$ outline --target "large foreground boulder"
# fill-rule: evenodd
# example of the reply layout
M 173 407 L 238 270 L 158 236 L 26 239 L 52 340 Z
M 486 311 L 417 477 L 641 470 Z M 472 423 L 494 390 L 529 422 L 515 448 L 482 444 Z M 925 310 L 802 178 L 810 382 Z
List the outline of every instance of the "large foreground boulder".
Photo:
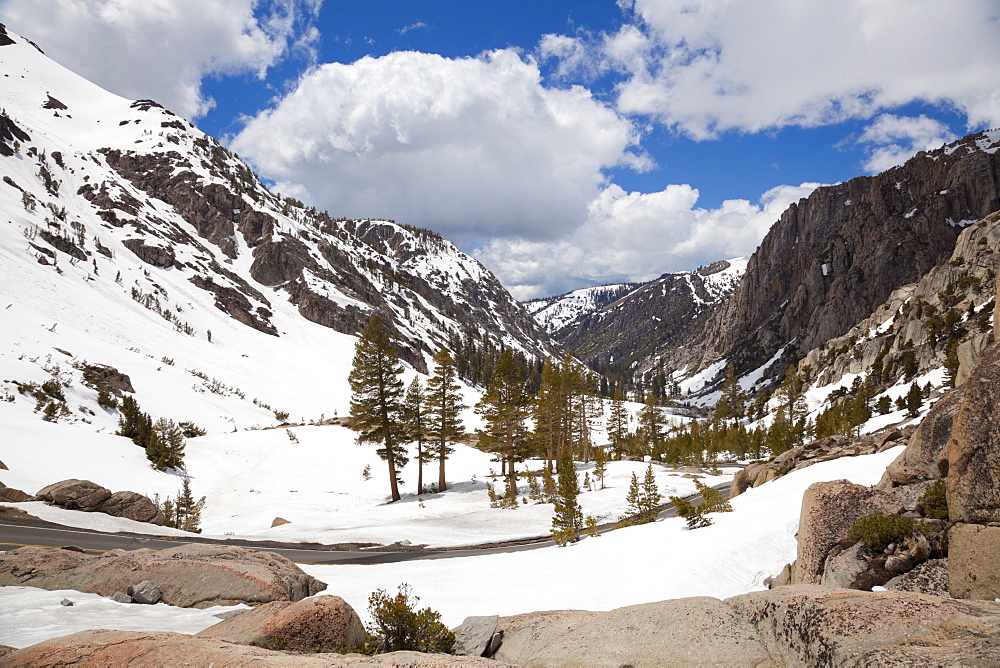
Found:
M 742 595 L 724 601 L 755 629 L 777 665 L 872 666 L 917 665 L 1000 665 L 1000 604 L 981 601 L 962 601 L 906 592 L 867 592 L 810 585 L 793 585 L 773 590 Z
M 36 498 L 71 510 L 94 511 L 112 496 L 112 491 L 88 480 L 68 479 L 47 486 L 38 491 Z
M 3 657 L 2 665 L 6 667 L 27 667 L 65 665 L 108 666 L 281 666 L 297 665 L 312 666 L 376 666 L 426 668 L 454 666 L 489 666 L 493 668 L 510 668 L 510 664 L 504 664 L 482 658 L 408 652 L 397 652 L 369 657 L 356 654 L 289 654 L 259 647 L 176 633 L 90 630 L 43 642 L 11 653 Z
M 983 524 L 1000 523 L 1000 347 L 994 345 L 984 357 L 982 362 L 962 388 L 964 393 L 960 412 L 956 420 L 947 451 L 947 495 L 950 519 L 954 522 Z
M 842 540 L 853 523 L 858 519 L 872 512 L 878 494 L 875 490 L 843 480 L 812 484 L 805 491 L 801 508 L 798 538 L 798 551 L 792 583 L 820 584 L 825 562 L 832 548 Z
M 306 599 L 298 602 L 278 601 L 268 603 L 239 614 L 198 633 L 198 637 L 209 638 L 270 649 L 310 653 L 333 652 L 362 646 L 367 638 L 361 621 L 352 607 L 340 597 L 325 595 Z
M 949 532 L 950 551 L 948 560 L 949 584 L 951 595 L 957 598 L 967 598 L 993 600 L 1000 597 L 1000 527 L 971 524 L 956 524 Z
M 498 628 L 503 631 L 503 641 L 494 659 L 519 665 L 540 666 L 597 666 L 728 665 L 753 666 L 771 665 L 770 655 L 752 627 L 723 602 L 713 598 L 699 597 L 664 601 L 621 608 L 607 612 L 555 611 L 501 618 Z
M 164 520 L 162 513 L 155 503 L 147 497 L 138 493 L 130 491 L 122 491 L 114 493 L 105 501 L 96 507 L 97 511 L 113 516 L 126 518 L 137 521 L 162 525 Z
M 0 555 L 0 586 L 16 585 L 31 586 L 50 590 L 69 589 L 109 596 L 122 592 L 147 580 L 154 582 L 162 592 L 162 602 L 181 607 L 204 607 L 245 603 L 253 605 L 282 600 L 297 601 L 326 589 L 326 585 L 305 573 L 291 561 L 275 553 L 208 544 L 189 544 L 158 551 L 143 549 L 133 551 L 113 550 L 97 556 L 66 550 L 54 550 L 36 547 L 20 548 Z

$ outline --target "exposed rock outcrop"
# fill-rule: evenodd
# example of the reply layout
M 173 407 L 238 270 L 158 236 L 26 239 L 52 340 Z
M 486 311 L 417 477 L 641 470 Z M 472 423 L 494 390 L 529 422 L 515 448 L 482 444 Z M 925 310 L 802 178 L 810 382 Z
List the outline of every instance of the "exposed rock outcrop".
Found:
M 366 633 L 359 617 L 350 605 L 340 597 L 325 595 L 294 602 L 274 601 L 241 613 L 198 633 L 197 636 L 269 649 L 309 653 L 334 652 L 363 645 L 366 640 Z
M 4 501 L 12 503 L 18 503 L 28 501 L 35 497 L 19 489 L 7 487 L 0 482 L 0 501 Z
M 1000 527 L 958 523 L 949 531 L 949 554 L 948 565 L 949 587 L 951 595 L 957 598 L 966 598 L 991 600 L 1000 598 Z
M 948 570 L 948 559 L 930 559 L 915 567 L 911 570 L 895 577 L 885 583 L 886 589 L 894 591 L 902 591 L 946 597 L 950 597 Z
M 109 498 L 97 506 L 94 510 L 113 516 L 144 522 L 162 525 L 164 519 L 160 510 L 152 500 L 145 496 L 131 491 L 119 491 L 111 494 Z
M 163 592 L 163 602 L 180 607 L 204 607 L 245 603 L 253 605 L 275 601 L 296 601 L 322 591 L 326 585 L 305 573 L 289 560 L 274 553 L 227 546 L 189 544 L 158 551 L 143 549 L 133 551 L 113 550 L 96 556 L 72 551 L 27 547 L 0 554 L 0 586 L 16 585 L 37 587 L 50 590 L 69 589 L 109 596 L 122 592 L 146 580 L 153 580 Z
M 127 239 L 122 242 L 124 246 L 131 251 L 144 262 L 153 266 L 163 268 L 173 267 L 176 261 L 173 249 L 169 246 L 147 245 L 144 239 Z
M 994 665 L 1000 661 L 1000 604 L 989 602 L 970 602 L 906 592 L 866 592 L 817 586 L 801 585 L 742 595 L 725 600 L 727 604 L 755 629 L 776 665 L 888 666 L 893 665 Z
M 83 367 L 83 383 L 95 389 L 104 389 L 110 393 L 120 396 L 124 393 L 135 393 L 134 388 L 128 375 L 111 366 L 99 364 L 88 364 Z
M 700 597 L 672 600 L 620 608 L 607 612 L 565 611 L 540 612 L 501 618 L 499 628 L 504 633 L 502 645 L 493 658 L 518 665 L 541 666 L 553 665 L 600 666 L 643 666 L 664 665 L 664 661 L 677 665 L 739 665 L 744 666 L 771 665 L 770 655 L 752 627 L 723 602 L 713 598 Z
M 113 495 L 111 491 L 90 481 L 75 479 L 70 479 L 47 485 L 37 492 L 36 499 L 48 502 L 70 510 L 95 511 Z
M 975 142 L 989 139 L 983 132 L 929 153 L 921 152 L 901 166 L 871 177 L 858 177 L 841 184 L 820 188 L 782 214 L 751 258 L 740 287 L 713 319 L 706 343 L 718 355 L 729 357 L 744 372 L 759 366 L 782 347 L 794 341 L 800 355 L 842 334 L 873 312 L 897 288 L 917 280 L 951 256 L 963 224 L 969 225 L 1000 208 L 1000 152 L 986 153 Z
M 1000 522 L 1000 346 L 994 345 L 984 356 L 982 361 L 964 386 L 960 412 L 955 422 L 947 452 L 947 494 L 950 519 L 954 522 L 986 524 Z
M 857 438 L 838 436 L 819 439 L 791 449 L 777 455 L 765 462 L 755 462 L 750 464 L 735 475 L 730 487 L 730 499 L 752 487 L 756 487 L 792 472 L 821 462 L 830 461 L 842 457 L 872 454 L 905 443 L 905 433 L 895 428 L 890 428 L 885 430 Z
M 510 665 L 481 658 L 407 652 L 397 652 L 374 656 L 354 654 L 290 654 L 248 645 L 235 644 L 219 640 L 176 633 L 91 630 L 43 642 L 11 653 L 3 658 L 3 665 L 13 668 L 61 665 L 144 666 L 173 666 L 181 663 L 192 666 L 268 666 L 283 667 L 291 664 L 309 666 L 377 666 L 405 668 L 434 668 L 452 666 L 479 666 L 497 668 L 514 668 Z

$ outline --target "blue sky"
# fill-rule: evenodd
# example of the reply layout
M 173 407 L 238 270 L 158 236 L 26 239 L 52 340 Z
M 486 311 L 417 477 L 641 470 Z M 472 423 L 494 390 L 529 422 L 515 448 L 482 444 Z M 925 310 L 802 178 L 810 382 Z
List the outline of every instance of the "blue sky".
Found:
M 587 0 L 375 1 L 303 0 L 0 0 L 0 21 L 37 42 L 56 60 L 119 95 L 156 98 L 235 150 L 276 188 L 338 215 L 383 217 L 437 230 L 485 263 L 520 298 L 548 295 L 592 284 L 644 279 L 751 252 L 783 209 L 818 186 L 881 170 L 974 130 L 1000 125 L 1000 4 L 994 0 L 842 0 Z

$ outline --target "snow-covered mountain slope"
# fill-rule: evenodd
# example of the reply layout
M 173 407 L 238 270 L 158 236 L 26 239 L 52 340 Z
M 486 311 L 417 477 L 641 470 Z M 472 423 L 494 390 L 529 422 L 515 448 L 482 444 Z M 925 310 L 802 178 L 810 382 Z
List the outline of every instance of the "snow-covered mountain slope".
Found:
M 672 341 L 690 332 L 701 324 L 703 314 L 713 309 L 736 289 L 747 265 L 746 257 L 715 262 L 695 271 L 668 273 L 648 283 L 635 286 L 612 299 L 587 301 L 587 292 L 578 297 L 576 292 L 553 300 L 545 309 L 534 312 L 537 320 L 548 314 L 572 313 L 577 304 L 583 305 L 557 329 L 546 326 L 566 348 L 572 350 L 594 368 L 607 372 L 630 370 L 635 365 L 652 366 L 651 352 L 672 345 Z M 593 303 L 597 308 L 586 308 Z
M 385 221 L 338 219 L 268 191 L 236 156 L 183 120 L 149 100 L 129 101 L 108 93 L 59 66 L 22 38 L 12 35 L 13 43 L 0 48 L 5 75 L 0 81 L 0 97 L 3 101 L 0 201 L 7 216 L 4 249 L 21 277 L 25 263 L 48 267 L 44 279 L 7 287 L 30 301 L 32 291 L 84 280 L 95 308 L 111 318 L 122 305 L 98 304 L 132 299 L 159 314 L 188 335 L 204 339 L 210 326 L 194 327 L 187 312 L 215 308 L 244 327 L 281 338 L 290 334 L 279 313 L 316 323 L 345 334 L 358 334 L 373 313 L 380 313 L 396 335 L 402 358 L 423 371 L 428 357 L 449 341 L 472 332 L 476 341 L 539 355 L 554 349 L 545 333 L 484 267 L 433 232 Z
M 580 319 L 597 311 L 642 286 L 642 283 L 619 283 L 579 289 L 558 296 L 532 300 L 524 303 L 527 309 L 548 333 L 555 335 L 565 328 L 569 328 L 578 323 Z
M 177 475 L 151 470 L 142 449 L 116 434 L 118 412 L 101 406 L 100 388 L 133 397 L 150 417 L 192 422 L 209 435 L 187 440 L 187 463 L 195 493 L 210 497 L 204 520 L 224 532 L 240 508 L 265 530 L 278 511 L 258 506 L 253 483 L 294 500 L 299 490 L 332 489 L 330 470 L 338 465 L 337 452 L 354 451 L 353 433 L 340 426 L 324 425 L 317 449 L 332 444 L 323 458 L 297 445 L 284 430 L 258 431 L 282 423 L 326 423 L 350 410 L 348 378 L 357 332 L 375 312 L 387 322 L 408 365 L 406 382 L 427 368 L 429 356 L 451 341 L 509 348 L 539 356 L 555 348 L 546 334 L 485 268 L 435 233 L 385 221 L 337 219 L 269 192 L 237 157 L 191 125 L 151 101 L 120 99 L 66 70 L 18 35 L 7 33 L 9 43 L 0 47 L 0 268 L 0 439 L 1 483 L 35 494 L 40 486 L 71 477 L 88 478 L 111 489 L 174 496 L 180 484 Z M 373 468 L 372 494 L 384 475 L 374 449 L 363 448 Z M 488 474 L 488 456 L 472 450 L 477 474 Z M 465 404 L 474 405 L 479 392 L 465 387 Z M 467 429 L 479 426 L 471 410 L 466 415 Z M 458 465 L 454 480 L 472 475 Z M 360 479 L 362 466 L 348 475 Z

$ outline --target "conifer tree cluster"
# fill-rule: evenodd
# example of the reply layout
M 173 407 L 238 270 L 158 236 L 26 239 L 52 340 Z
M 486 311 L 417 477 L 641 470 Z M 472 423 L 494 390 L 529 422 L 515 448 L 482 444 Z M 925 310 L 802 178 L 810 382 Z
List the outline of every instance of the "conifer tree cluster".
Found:
M 660 511 L 660 502 L 662 497 L 656 484 L 651 463 L 647 468 L 641 485 L 636 475 L 632 474 L 630 485 L 626 498 L 627 508 L 625 514 L 620 518 L 619 522 L 624 525 L 636 525 L 652 522 Z
M 184 477 L 181 488 L 178 493 L 176 500 L 168 498 L 161 503 L 156 498 L 156 502 L 162 514 L 165 526 L 198 533 L 202 532 L 200 526 L 201 516 L 206 500 L 204 496 L 196 501 L 192 493 L 188 477 Z
M 407 443 L 417 441 L 420 464 L 418 484 L 422 487 L 422 464 L 437 459 L 439 463 L 438 492 L 447 489 L 445 463 L 454 443 L 464 434 L 459 414 L 466 407 L 462 404 L 453 359 L 444 348 L 435 357 L 436 370 L 424 390 L 418 382 L 413 383 L 404 396 L 402 376 L 403 369 L 382 319 L 376 314 L 371 319 L 357 342 L 349 380 L 352 392 L 349 426 L 358 433 L 357 442 L 377 444 L 376 454 L 387 463 L 390 485 L 391 502 L 401 499 L 399 472 L 408 461 Z
M 184 470 L 185 437 L 183 429 L 171 419 L 160 418 L 154 423 L 150 415 L 142 411 L 138 403 L 130 396 L 126 396 L 121 402 L 118 434 L 129 438 L 137 445 L 144 448 L 147 457 L 155 469 L 163 471 L 170 469 Z

